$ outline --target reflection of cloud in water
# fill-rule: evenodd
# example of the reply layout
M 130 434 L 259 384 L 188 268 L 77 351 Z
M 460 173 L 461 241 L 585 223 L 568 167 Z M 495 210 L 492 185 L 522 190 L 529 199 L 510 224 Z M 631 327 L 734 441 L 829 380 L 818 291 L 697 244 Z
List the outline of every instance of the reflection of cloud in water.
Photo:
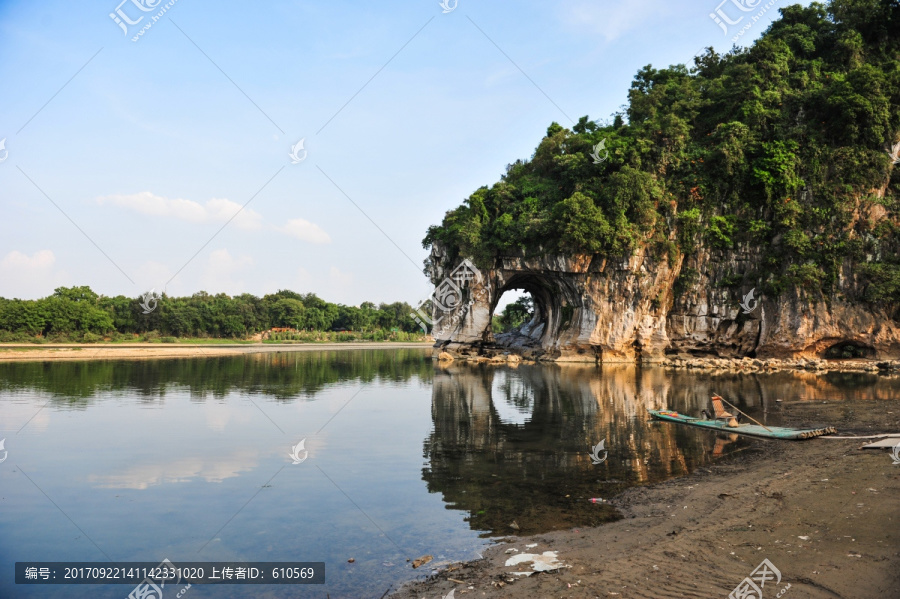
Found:
M 510 371 L 500 370 L 496 374 L 493 383 L 492 395 L 494 399 L 493 406 L 501 423 L 521 426 L 530 420 L 534 405 L 534 396 L 533 389 L 525 384 L 519 376 L 510 376 Z
M 258 456 L 248 454 L 246 448 L 242 448 L 229 455 L 187 457 L 153 463 L 135 464 L 122 473 L 105 475 L 92 474 L 88 476 L 88 481 L 100 488 L 143 489 L 160 484 L 189 482 L 195 479 L 202 479 L 208 482 L 218 483 L 238 475 L 255 467 L 258 462 Z
M 49 426 L 52 411 L 57 408 L 49 405 L 41 409 L 47 403 L 47 399 L 39 397 L 26 403 L 13 401 L 3 401 L 0 421 L 0 431 L 19 431 L 27 423 L 22 433 L 45 432 Z
M 232 416 L 231 411 L 232 410 L 224 409 L 224 406 L 214 406 L 209 409 L 205 410 L 205 416 L 209 429 L 218 432 L 224 432 L 225 429 Z

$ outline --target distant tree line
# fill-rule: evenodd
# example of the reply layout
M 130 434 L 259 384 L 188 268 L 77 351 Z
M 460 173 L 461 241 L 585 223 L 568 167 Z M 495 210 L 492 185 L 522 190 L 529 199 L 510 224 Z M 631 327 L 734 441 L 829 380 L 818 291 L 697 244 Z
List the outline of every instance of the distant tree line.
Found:
M 230 296 L 223 293 L 212 295 L 201 291 L 189 297 L 171 297 L 163 293 L 155 303 L 144 304 L 154 309 L 147 314 L 141 297 L 131 298 L 121 295 L 110 297 L 99 295 L 86 286 L 57 288 L 52 295 L 38 300 L 0 299 L 0 341 L 25 340 L 31 338 L 96 341 L 106 338 L 117 340 L 142 336 L 151 338 L 160 336 L 179 337 L 242 338 L 275 328 L 289 329 L 306 332 L 332 332 L 351 331 L 377 339 L 389 337 L 404 339 L 423 332 L 411 317 L 412 307 L 404 302 L 374 304 L 366 301 L 357 307 L 328 302 L 311 293 L 301 294 L 286 289 L 260 297 L 249 294 Z

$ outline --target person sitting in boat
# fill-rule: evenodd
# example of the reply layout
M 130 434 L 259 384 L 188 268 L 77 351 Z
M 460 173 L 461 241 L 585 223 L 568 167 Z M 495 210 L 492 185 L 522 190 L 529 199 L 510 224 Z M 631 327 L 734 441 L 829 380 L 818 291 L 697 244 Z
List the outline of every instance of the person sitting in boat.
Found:
M 734 428 L 735 427 L 739 426 L 742 416 L 743 415 L 739 412 L 737 417 L 724 409 L 723 402 L 723 398 L 715 394 L 711 399 L 714 413 L 712 417 L 705 409 L 700 411 L 705 420 L 728 420 L 727 426 Z

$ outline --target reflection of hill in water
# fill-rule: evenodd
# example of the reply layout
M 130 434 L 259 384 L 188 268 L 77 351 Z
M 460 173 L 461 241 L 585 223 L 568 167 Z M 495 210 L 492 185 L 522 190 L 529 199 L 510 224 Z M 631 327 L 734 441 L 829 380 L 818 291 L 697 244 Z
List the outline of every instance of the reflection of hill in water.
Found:
M 719 435 L 697 429 L 648 421 L 647 408 L 667 408 L 698 415 L 714 393 L 719 393 L 762 422 L 780 424 L 775 399 L 852 398 L 900 398 L 898 380 L 863 374 L 778 373 L 765 375 L 715 374 L 627 366 L 523 365 L 516 368 L 461 363 L 435 369 L 432 402 L 433 433 L 425 442 L 425 455 L 431 463 L 422 473 L 430 491 L 440 493 L 451 508 L 468 511 L 471 528 L 493 535 L 516 534 L 509 524 L 516 520 L 523 535 L 567 527 L 594 525 L 616 516 L 612 507 L 589 503 L 590 496 L 608 498 L 627 487 L 660 481 L 687 473 L 718 456 L 755 443 L 745 438 Z M 609 455 L 601 465 L 591 464 L 590 448 L 605 438 Z
M 614 517 L 613 508 L 589 503 L 590 496 L 608 498 L 626 487 L 659 481 L 687 473 L 722 454 L 753 443 L 745 438 L 719 437 L 707 431 L 648 421 L 647 408 L 667 408 L 697 415 L 715 392 L 723 395 L 757 418 L 777 425 L 775 398 L 841 397 L 864 392 L 867 397 L 900 395 L 897 385 L 880 384 L 876 378 L 857 375 L 849 378 L 786 373 L 782 375 L 707 375 L 651 368 L 567 365 L 524 365 L 514 368 L 462 363 L 435 369 L 432 402 L 434 431 L 423 447 L 430 464 L 422 474 L 431 492 L 440 492 L 451 507 L 469 512 L 470 526 L 491 535 L 515 534 L 509 524 L 516 520 L 522 534 L 532 534 L 565 527 L 595 525 Z M 591 464 L 590 449 L 604 438 L 609 457 L 600 465 Z
M 607 497 L 625 487 L 682 474 L 705 460 L 715 442 L 709 437 L 646 422 L 646 407 L 658 407 L 669 383 L 663 373 L 628 369 L 599 369 L 593 367 L 524 365 L 514 369 L 462 364 L 435 372 L 432 400 L 434 432 L 424 446 L 431 466 L 423 473 L 431 491 L 441 492 L 453 508 L 469 511 L 471 527 L 494 534 L 514 533 L 509 524 L 516 521 L 524 535 L 571 526 L 595 525 L 616 516 L 612 507 L 588 503 L 589 497 Z M 514 409 L 528 408 L 530 412 L 520 424 L 503 419 L 496 406 L 506 404 Z M 589 449 L 604 439 L 609 456 L 602 464 L 593 466 Z M 700 403 L 682 405 L 693 413 L 700 409 Z M 676 434 L 686 438 L 676 446 Z
M 409 349 L 366 350 L 268 353 L 238 356 L 185 359 L 55 362 L 22 362 L 0 363 L 0 391 L 11 393 L 36 390 L 50 394 L 75 405 L 88 405 L 97 392 L 126 392 L 151 400 L 164 397 L 166 392 L 188 388 L 193 398 L 201 402 L 208 397 L 221 398 L 232 392 L 241 392 L 269 395 L 288 402 L 302 396 L 309 399 L 330 384 L 352 382 L 402 382 L 414 377 L 429 382 L 433 371 L 427 350 Z

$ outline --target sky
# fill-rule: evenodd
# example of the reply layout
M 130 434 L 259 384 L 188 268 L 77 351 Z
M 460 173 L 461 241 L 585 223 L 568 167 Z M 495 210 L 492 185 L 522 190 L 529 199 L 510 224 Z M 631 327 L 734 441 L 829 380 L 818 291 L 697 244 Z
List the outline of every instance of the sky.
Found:
M 607 121 L 625 104 L 630 83 L 640 67 L 686 64 L 707 45 L 726 53 L 743 27 L 738 45 L 750 45 L 789 0 L 561 0 L 556 2 L 447 0 L 352 2 L 337 0 L 271 0 L 262 4 L 181 0 L 88 0 L 81 2 L 0 0 L 0 297 L 43 298 L 60 286 L 87 285 L 100 294 L 136 297 L 151 289 L 178 296 L 199 292 L 260 295 L 286 288 L 344 304 L 424 300 L 433 289 L 422 271 L 425 231 L 479 187 L 497 182 L 509 163 L 530 157 L 552 121 L 570 127 L 581 116 Z

